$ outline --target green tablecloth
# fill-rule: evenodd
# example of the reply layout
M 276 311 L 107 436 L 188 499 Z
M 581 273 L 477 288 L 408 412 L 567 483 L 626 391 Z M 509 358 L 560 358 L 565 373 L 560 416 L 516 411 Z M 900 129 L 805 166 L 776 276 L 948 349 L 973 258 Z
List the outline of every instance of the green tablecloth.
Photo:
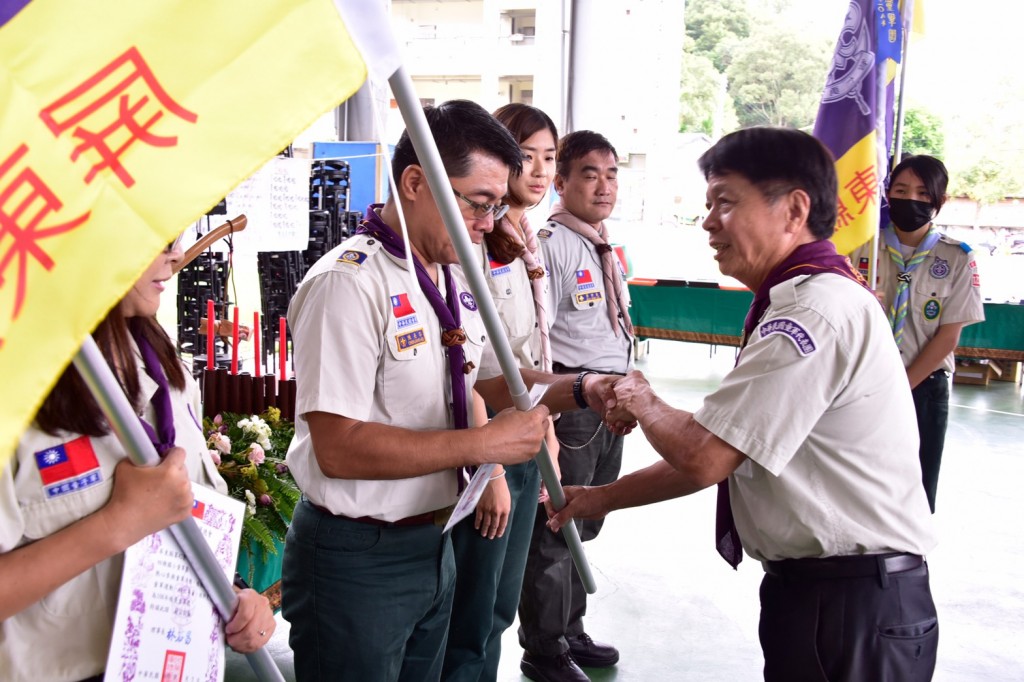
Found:
M 284 547 L 283 542 L 275 542 L 277 555 L 272 554 L 268 556 L 266 561 L 262 560 L 259 549 L 255 550 L 251 564 L 248 555 L 244 548 L 240 550 L 236 570 L 250 585 L 253 589 L 266 595 L 270 601 L 274 610 L 280 609 L 280 584 Z
M 671 280 L 657 280 L 653 285 L 630 282 L 629 289 L 632 302 L 631 315 L 638 337 L 667 339 L 726 345 L 739 345 L 746 311 L 752 300 L 752 292 L 713 288 L 703 284 Z M 960 356 L 1015 360 L 1024 360 L 1024 305 L 985 303 L 986 322 L 964 328 L 957 352 Z

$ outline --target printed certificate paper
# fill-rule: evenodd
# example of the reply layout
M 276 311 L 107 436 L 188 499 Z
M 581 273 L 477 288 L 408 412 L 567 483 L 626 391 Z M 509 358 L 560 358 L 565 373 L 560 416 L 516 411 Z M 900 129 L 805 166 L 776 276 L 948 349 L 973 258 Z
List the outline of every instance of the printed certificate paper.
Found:
M 164 530 L 149 536 L 125 551 L 123 573 L 111 645 L 106 666 L 106 680 L 121 682 L 133 680 L 156 680 L 160 682 L 216 682 L 224 679 L 225 646 L 222 621 L 169 531 Z M 245 507 L 243 503 L 194 483 L 193 517 L 228 578 L 234 575 Z

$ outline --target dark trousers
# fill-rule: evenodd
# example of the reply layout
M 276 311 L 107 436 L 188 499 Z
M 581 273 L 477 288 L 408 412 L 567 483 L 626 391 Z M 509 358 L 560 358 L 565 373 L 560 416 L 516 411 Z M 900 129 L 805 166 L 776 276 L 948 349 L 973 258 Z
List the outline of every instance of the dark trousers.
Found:
M 547 656 L 558 655 L 568 650 L 568 638 L 584 633 L 582 619 L 586 611 L 586 594 L 566 544 L 561 533 L 552 533 L 546 526 L 546 515 L 542 509 L 537 515 L 523 582 L 519 611 L 520 622 L 519 637 L 521 646 L 531 654 Z M 622 437 L 614 435 L 602 426 L 600 416 L 588 409 L 563 413 L 555 427 L 556 435 L 563 444 L 560 449 L 559 462 L 562 485 L 603 485 L 615 481 L 620 471 L 623 443 Z M 589 541 L 597 536 L 604 521 L 576 521 L 582 541 Z M 590 445 L 578 450 L 565 447 L 585 444 L 599 430 Z
M 939 370 L 920 383 L 912 392 L 916 410 L 920 439 L 919 455 L 922 471 L 922 479 L 931 511 L 935 512 L 938 479 L 948 421 L 950 387 L 947 373 L 943 370 Z
M 925 682 L 931 679 L 935 665 L 938 640 L 938 622 L 930 590 L 927 564 L 905 572 L 852 578 L 792 579 L 771 575 L 765 575 L 760 588 L 761 610 L 759 633 L 765 660 L 764 679 L 769 682 Z
M 470 515 L 452 529 L 452 540 L 457 571 L 455 593 L 442 674 L 442 679 L 451 682 L 480 682 L 496 680 L 501 650 L 501 637 L 515 619 L 537 508 L 540 480 L 539 468 L 533 460 L 522 464 L 505 467 L 505 478 L 511 497 L 511 511 L 504 535 L 493 539 L 484 538 L 474 526 L 474 515 Z
M 437 526 L 381 527 L 333 516 L 303 501 L 297 506 L 286 539 L 282 571 L 282 614 L 291 624 L 289 643 L 294 653 L 296 679 L 300 682 L 323 681 L 425 682 L 439 680 L 454 588 L 455 570 L 450 537 Z

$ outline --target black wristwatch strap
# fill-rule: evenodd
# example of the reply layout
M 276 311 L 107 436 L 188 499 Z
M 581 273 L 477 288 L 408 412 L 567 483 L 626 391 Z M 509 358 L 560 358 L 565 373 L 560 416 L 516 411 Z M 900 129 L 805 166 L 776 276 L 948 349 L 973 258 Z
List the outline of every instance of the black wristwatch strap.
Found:
M 583 396 L 583 380 L 586 375 L 591 374 L 596 374 L 597 372 L 590 370 L 584 370 L 578 374 L 573 383 L 572 390 L 573 398 L 580 409 L 587 409 L 588 405 Z

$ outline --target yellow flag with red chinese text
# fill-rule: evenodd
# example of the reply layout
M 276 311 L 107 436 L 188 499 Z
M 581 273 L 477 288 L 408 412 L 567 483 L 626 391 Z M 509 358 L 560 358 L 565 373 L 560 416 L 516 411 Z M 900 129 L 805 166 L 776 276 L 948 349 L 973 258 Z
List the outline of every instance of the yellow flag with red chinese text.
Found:
M 7 462 L 21 433 L 82 340 L 126 292 L 168 242 L 290 142 L 324 112 L 348 98 L 365 80 L 366 68 L 331 0 L 181 2 L 168 0 L 63 2 L 56 0 L 6 0 L 0 4 L 0 242 L 0 374 L 4 397 L 0 411 L 0 470 Z

